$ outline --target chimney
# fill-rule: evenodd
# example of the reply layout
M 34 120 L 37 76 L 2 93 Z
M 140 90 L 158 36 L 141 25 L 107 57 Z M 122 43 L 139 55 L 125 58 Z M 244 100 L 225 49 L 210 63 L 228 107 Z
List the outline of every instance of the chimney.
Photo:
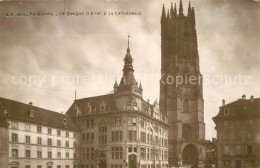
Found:
M 34 104 L 32 102 L 28 102 L 30 103 L 28 104 L 32 106 Z
M 250 97 L 250 101 L 251 103 L 254 102 L 254 96 L 252 94 Z
M 243 101 L 244 100 L 246 99 L 246 95 L 244 93 L 242 96 Z
M 222 106 L 226 105 L 225 104 L 225 100 L 223 98 L 222 102 Z

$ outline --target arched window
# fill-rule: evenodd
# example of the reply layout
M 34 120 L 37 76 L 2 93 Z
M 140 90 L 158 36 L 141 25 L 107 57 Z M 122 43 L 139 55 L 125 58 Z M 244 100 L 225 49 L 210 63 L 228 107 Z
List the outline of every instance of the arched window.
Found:
M 189 97 L 188 99 L 187 97 L 183 99 L 183 113 L 189 113 L 190 111 L 190 102 Z

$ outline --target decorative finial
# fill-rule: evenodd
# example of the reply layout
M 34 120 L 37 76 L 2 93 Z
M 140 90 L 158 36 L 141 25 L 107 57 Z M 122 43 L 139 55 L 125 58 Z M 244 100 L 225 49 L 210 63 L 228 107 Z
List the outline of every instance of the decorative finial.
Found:
M 76 101 L 76 96 L 77 92 L 75 88 L 75 99 Z
M 129 38 L 131 37 L 128 32 L 128 49 L 129 47 L 130 42 L 129 44 Z

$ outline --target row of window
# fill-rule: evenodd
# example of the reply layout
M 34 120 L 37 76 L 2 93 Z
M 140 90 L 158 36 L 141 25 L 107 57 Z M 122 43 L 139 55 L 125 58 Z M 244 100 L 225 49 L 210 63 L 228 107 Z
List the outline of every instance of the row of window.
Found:
M 12 122 L 11 124 L 11 128 L 14 129 L 18 129 L 18 122 Z M 25 124 L 25 131 L 26 131 L 30 132 L 31 130 L 31 125 L 29 124 Z M 50 128 L 47 128 L 47 134 L 52 135 L 53 131 L 52 130 L 54 129 Z M 42 133 L 42 128 L 41 126 L 37 126 L 37 133 Z M 56 132 L 57 130 L 56 134 L 57 136 L 61 136 L 61 130 L 57 129 Z M 67 130 L 65 133 L 66 138 L 67 137 L 69 137 L 69 133 Z M 75 136 L 75 132 L 73 135 L 75 139 L 76 134 Z
M 158 150 L 160 149 L 145 148 L 141 147 L 140 150 L 140 155 L 142 160 L 159 160 L 160 157 L 163 160 L 168 160 L 168 151 Z M 81 157 L 82 159 L 91 160 L 95 159 L 95 149 L 93 148 L 82 148 L 82 153 Z M 112 159 L 114 160 L 118 160 L 122 159 L 123 153 L 123 148 L 121 147 L 112 147 L 111 149 L 112 155 Z M 133 153 L 137 153 L 137 147 L 128 147 L 128 152 L 130 153 L 135 152 Z
M 19 142 L 18 138 L 18 134 L 16 133 L 12 133 L 12 142 Z M 25 139 L 25 143 L 29 144 L 33 144 L 31 142 L 31 136 L 27 136 L 26 134 Z M 47 139 L 47 144 L 45 145 L 52 146 L 53 146 L 53 140 L 50 138 Z M 37 141 L 36 144 L 39 145 L 43 145 L 42 143 L 42 139 L 41 137 L 37 137 Z M 61 140 L 57 140 L 56 146 L 61 147 Z M 70 147 L 70 145 L 69 141 L 66 140 L 65 143 L 65 147 Z M 76 147 L 76 142 L 74 142 L 74 147 Z
M 255 146 L 251 145 L 246 145 L 248 146 L 224 146 L 224 152 L 223 150 L 224 155 L 247 155 L 254 154 L 255 152 Z
M 224 121 L 223 124 L 225 127 L 234 125 L 235 126 L 240 126 L 245 124 L 250 125 L 254 125 L 254 121 L 251 119 L 247 119 L 249 120 L 243 120 L 229 121 Z
M 141 155 L 141 159 L 144 160 L 159 160 L 161 158 L 163 160 L 168 160 L 168 151 L 165 151 L 156 149 L 154 150 L 149 148 L 145 149 L 147 148 L 140 148 Z
M 257 166 L 255 160 L 243 160 L 242 164 L 241 161 L 242 160 L 233 160 L 237 163 L 236 164 L 238 163 L 242 166 L 240 167 L 247 168 L 256 168 Z M 225 159 L 224 161 L 223 159 L 223 168 L 228 168 L 232 167 L 231 160 L 229 160 Z
M 154 136 L 154 139 L 152 135 L 141 132 L 140 136 L 140 140 L 142 143 L 153 144 L 159 146 L 167 147 L 168 143 L 167 139 L 161 138 L 157 137 L 159 136 Z M 94 133 L 82 133 L 82 143 L 94 143 Z M 112 142 L 122 142 L 122 138 L 123 132 L 121 131 L 112 131 Z M 128 130 L 128 141 L 134 142 L 137 141 L 137 131 L 130 130 L 129 132 Z M 100 135 L 99 138 L 99 144 L 106 144 L 107 142 L 107 136 L 105 135 Z M 106 130 L 105 128 L 104 130 Z
M 37 165 L 37 168 L 45 168 L 45 166 L 39 165 Z M 33 168 L 33 166 L 27 165 L 26 164 L 25 168 Z M 61 165 L 57 165 L 57 168 L 62 168 Z M 70 166 L 68 165 L 66 165 L 65 168 L 70 168 Z M 54 168 L 52 166 L 48 166 L 47 168 Z M 73 165 L 73 168 L 76 168 L 76 165 Z
M 156 166 L 153 165 L 155 164 L 143 164 L 142 163 L 141 168 L 156 168 L 154 167 L 159 168 L 161 165 L 161 168 L 168 168 L 168 165 L 166 164 L 161 164 L 163 165 L 156 164 Z
M 225 141 L 229 141 L 233 140 L 235 141 L 239 141 L 243 140 L 243 136 L 244 137 L 245 140 L 253 140 L 255 137 L 255 133 L 252 131 L 248 131 L 244 133 L 238 131 L 232 132 L 227 132 L 227 131 L 223 133 L 224 142 Z M 244 136 L 242 135 L 246 135 Z
M 86 119 L 81 121 L 84 128 L 91 129 L 95 128 L 94 127 L 94 119 Z M 127 122 L 128 126 L 137 126 L 138 121 L 138 117 L 128 117 L 128 121 Z M 122 121 L 122 117 L 114 117 L 113 120 L 113 126 L 121 126 L 123 122 Z M 159 125 L 155 124 L 154 125 L 154 129 L 156 133 L 160 133 L 161 134 L 168 131 L 165 129 L 160 127 Z M 149 124 L 147 123 L 149 122 L 142 118 L 141 117 L 140 122 L 142 128 L 146 128 Z M 102 130 L 102 127 L 106 127 L 106 124 L 104 123 L 100 123 L 103 124 L 99 126 L 99 132 L 105 132 L 108 130 Z
M 82 133 L 82 143 L 93 143 L 94 141 L 94 133 Z
M 19 153 L 18 149 L 12 149 L 12 157 L 17 158 L 20 156 L 18 155 Z M 32 158 L 31 155 L 31 150 L 27 150 L 26 148 L 25 153 L 25 158 Z M 42 150 L 37 150 L 37 156 L 35 157 L 39 158 L 43 158 L 42 155 L 43 155 Z M 53 158 L 52 151 L 47 151 L 47 158 Z M 62 158 L 61 153 L 62 152 L 57 152 L 56 158 L 60 159 Z M 68 159 L 70 158 L 69 153 L 70 152 L 66 152 L 65 154 L 65 158 Z M 76 155 L 74 152 L 74 159 Z

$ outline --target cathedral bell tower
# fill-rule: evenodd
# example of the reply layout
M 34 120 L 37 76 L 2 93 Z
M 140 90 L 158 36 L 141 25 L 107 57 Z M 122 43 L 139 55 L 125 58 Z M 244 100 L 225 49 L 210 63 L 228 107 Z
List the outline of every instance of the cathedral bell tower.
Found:
M 178 12 L 176 5 L 171 4 L 170 9 L 166 11 L 165 7 L 163 4 L 161 20 L 161 69 L 160 92 L 160 110 L 167 115 L 169 123 L 169 164 L 173 165 L 179 162 L 193 164 L 198 164 L 203 162 L 205 158 L 206 152 L 204 145 L 205 136 L 204 107 L 202 77 L 199 66 L 199 59 L 196 28 L 195 21 L 195 15 L 194 6 L 193 8 L 189 2 L 187 16 L 184 15 L 182 0 L 180 0 Z

